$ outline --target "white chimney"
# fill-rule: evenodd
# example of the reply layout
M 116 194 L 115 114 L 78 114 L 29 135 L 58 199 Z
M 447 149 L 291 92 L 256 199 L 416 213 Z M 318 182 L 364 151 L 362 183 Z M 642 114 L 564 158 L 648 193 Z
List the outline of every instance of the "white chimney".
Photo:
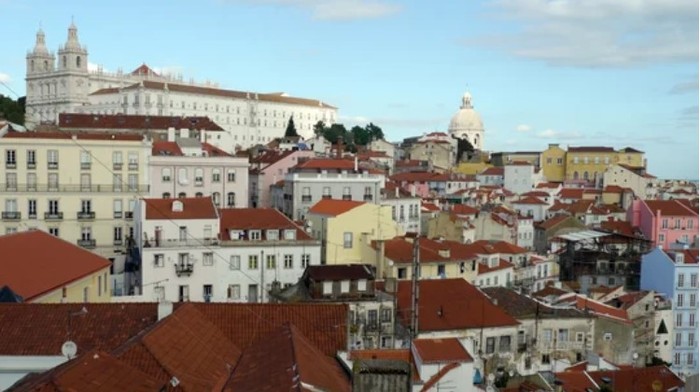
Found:
M 411 189 L 411 196 L 414 197 L 416 196 L 416 185 L 414 184 L 412 184 L 410 185 Z
M 171 314 L 173 310 L 173 303 L 169 301 L 160 301 L 162 302 L 158 302 L 158 320 L 161 320 Z
M 168 142 L 174 142 L 175 140 L 175 129 L 171 127 L 169 128 L 168 129 Z

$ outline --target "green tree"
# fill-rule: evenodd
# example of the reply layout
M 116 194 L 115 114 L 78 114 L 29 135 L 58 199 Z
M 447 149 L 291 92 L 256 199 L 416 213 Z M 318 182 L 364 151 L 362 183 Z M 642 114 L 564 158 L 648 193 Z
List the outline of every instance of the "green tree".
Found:
M 285 133 L 285 137 L 297 137 L 299 136 L 295 127 L 293 116 L 290 116 L 286 129 Z
M 365 126 L 365 130 L 368 132 L 370 142 L 373 140 L 377 140 L 382 139 L 384 138 L 384 134 L 381 128 L 371 122 Z
M 353 126 L 350 131 L 352 135 L 353 143 L 358 146 L 363 146 L 367 145 L 370 141 L 370 135 L 366 128 L 358 126 Z
M 324 135 L 324 132 L 325 134 L 327 128 L 323 122 L 319 120 L 313 127 L 314 135 L 319 136 Z
M 0 94 L 0 118 L 3 118 L 11 122 L 22 125 L 24 124 L 25 106 L 26 97 L 21 97 L 16 101 L 10 98 Z
M 464 153 L 470 153 L 474 152 L 474 148 L 473 146 L 467 139 L 463 138 L 459 138 L 458 140 L 457 138 L 457 152 L 456 163 L 459 163 L 462 159 Z

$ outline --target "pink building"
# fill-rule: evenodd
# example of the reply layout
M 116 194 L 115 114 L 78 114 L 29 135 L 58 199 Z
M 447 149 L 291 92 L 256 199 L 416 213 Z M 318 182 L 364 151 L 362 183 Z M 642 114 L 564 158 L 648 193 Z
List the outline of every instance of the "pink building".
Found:
M 249 180 L 250 199 L 249 206 L 253 208 L 268 208 L 272 207 L 272 202 L 270 196 L 270 186 L 281 180 L 284 180 L 285 176 L 290 168 L 298 164 L 300 160 L 314 157 L 314 150 L 303 151 L 299 150 L 295 151 L 285 151 L 272 150 L 264 152 L 250 161 Z
M 698 238 L 698 212 L 683 200 L 634 200 L 627 212 L 627 217 L 633 226 L 640 229 L 647 239 L 653 241 L 655 246 L 661 246 L 665 249 L 671 248 L 671 244 L 678 242 L 692 244 L 697 248 Z

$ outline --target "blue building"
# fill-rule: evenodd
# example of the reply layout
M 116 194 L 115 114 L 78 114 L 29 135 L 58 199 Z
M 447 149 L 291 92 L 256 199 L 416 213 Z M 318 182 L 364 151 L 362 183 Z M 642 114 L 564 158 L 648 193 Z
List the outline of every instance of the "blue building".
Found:
M 698 249 L 684 249 L 664 250 L 656 248 L 642 257 L 641 278 L 640 289 L 645 290 L 653 290 L 666 296 L 672 302 L 673 322 L 671 367 L 680 377 L 686 377 L 698 373 L 698 320 Z

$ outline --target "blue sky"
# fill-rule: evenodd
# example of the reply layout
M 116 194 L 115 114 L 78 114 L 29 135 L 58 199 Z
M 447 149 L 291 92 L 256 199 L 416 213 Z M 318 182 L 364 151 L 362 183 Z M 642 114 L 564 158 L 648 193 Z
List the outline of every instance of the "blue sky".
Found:
M 201 81 L 212 80 L 227 88 L 265 92 L 284 91 L 292 95 L 320 99 L 339 107 L 340 120 L 347 125 L 372 121 L 381 126 L 391 141 L 446 128 L 466 88 L 472 92 L 474 104 L 485 124 L 485 149 L 506 151 L 544 149 L 548 144 L 630 146 L 646 151 L 651 173 L 664 178 L 698 178 L 698 0 L 501 0 L 477 1 L 301 0 L 101 1 L 97 2 L 0 0 L 2 51 L 0 78 L 19 94 L 24 95 L 25 52 L 33 46 L 36 29 L 42 25 L 50 51 L 64 42 L 73 16 L 82 43 L 88 46 L 90 62 L 109 70 L 130 70 L 145 62 L 154 67 Z M 11 95 L 1 84 L 0 94 Z

